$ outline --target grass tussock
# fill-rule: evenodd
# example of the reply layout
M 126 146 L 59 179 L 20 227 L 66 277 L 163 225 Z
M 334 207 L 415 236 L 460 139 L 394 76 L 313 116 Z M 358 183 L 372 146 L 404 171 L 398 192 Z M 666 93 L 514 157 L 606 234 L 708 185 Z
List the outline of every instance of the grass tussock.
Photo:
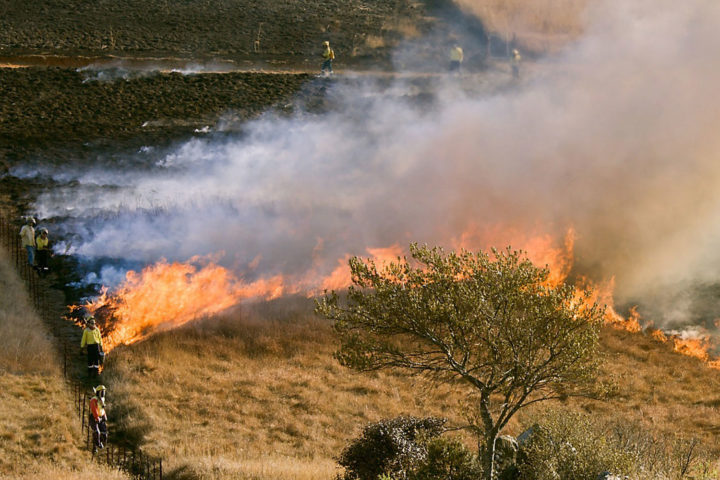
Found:
M 23 284 L 7 260 L 4 251 L 0 250 L 0 355 L 0 462 L 0 479 L 82 479 L 99 478 L 115 479 L 128 478 L 121 474 L 91 463 L 89 453 L 80 449 L 81 438 L 79 421 L 72 407 L 72 397 L 63 380 L 50 336 L 31 305 Z

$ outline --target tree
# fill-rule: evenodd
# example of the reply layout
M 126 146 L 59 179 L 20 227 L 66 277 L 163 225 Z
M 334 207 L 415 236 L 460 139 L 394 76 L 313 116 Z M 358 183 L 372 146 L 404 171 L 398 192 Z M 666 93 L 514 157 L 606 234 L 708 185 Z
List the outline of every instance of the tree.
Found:
M 442 249 L 412 244 L 410 248 L 412 263 L 403 257 L 380 268 L 372 261 L 354 257 L 349 260 L 353 283 L 343 300 L 334 290 L 317 301 L 316 312 L 334 321 L 334 327 L 340 338 L 340 347 L 335 356 L 342 364 L 356 370 L 403 369 L 438 381 L 468 385 L 471 426 L 479 436 L 479 446 L 484 478 L 488 480 L 494 478 L 495 440 L 512 416 L 522 408 L 537 402 L 586 392 L 596 373 L 599 330 L 604 310 L 590 300 L 590 292 L 579 293 L 567 284 L 552 286 L 548 280 L 549 270 L 535 266 L 519 252 L 511 250 L 473 253 L 466 251 L 445 253 Z

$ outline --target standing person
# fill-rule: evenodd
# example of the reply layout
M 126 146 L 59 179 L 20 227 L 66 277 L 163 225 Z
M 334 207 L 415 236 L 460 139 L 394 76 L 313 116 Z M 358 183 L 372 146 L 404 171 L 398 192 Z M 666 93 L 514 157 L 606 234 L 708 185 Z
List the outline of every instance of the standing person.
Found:
M 28 257 L 28 264 L 34 268 L 35 260 L 34 262 L 36 244 L 34 227 L 36 223 L 33 217 L 28 217 L 25 225 L 20 229 L 21 244 L 26 249 Z
M 518 50 L 513 48 L 511 61 L 512 67 L 512 74 L 514 79 L 520 79 L 520 65 L 522 58 Z
M 81 343 L 81 349 L 87 348 L 87 355 L 88 377 L 90 378 L 97 377 L 101 362 L 100 358 L 102 350 L 102 338 L 101 333 L 96 326 L 94 317 L 90 316 L 86 318 L 86 327 L 83 332 Z
M 462 48 L 456 43 L 453 46 L 450 51 L 450 58 L 449 71 L 452 72 L 460 73 L 462 64 L 464 57 L 464 53 Z
M 322 56 L 324 60 L 321 67 L 321 73 L 325 75 L 332 75 L 333 73 L 332 63 L 335 58 L 334 50 L 330 46 L 330 41 L 323 41 L 324 50 Z
M 49 269 L 49 256 L 51 255 L 51 251 L 49 247 L 48 229 L 43 227 L 40 231 L 40 235 L 36 239 L 36 250 L 37 269 L 40 274 L 48 273 Z
M 107 417 L 105 409 L 105 401 L 106 387 L 102 384 L 92 389 L 94 394 L 90 401 L 89 427 L 92 432 L 93 438 L 93 452 L 104 447 L 107 442 L 107 437 L 108 433 L 107 426 Z

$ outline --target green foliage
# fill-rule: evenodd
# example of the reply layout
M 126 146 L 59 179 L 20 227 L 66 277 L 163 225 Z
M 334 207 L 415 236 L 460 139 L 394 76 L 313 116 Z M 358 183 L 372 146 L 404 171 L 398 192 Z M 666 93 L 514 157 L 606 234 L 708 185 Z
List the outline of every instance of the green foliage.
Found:
M 427 441 L 427 456 L 409 476 L 409 480 L 475 480 L 481 476 L 481 469 L 476 458 L 459 440 L 445 437 L 438 437 Z
M 492 475 L 495 437 L 519 409 L 536 402 L 584 391 L 594 379 L 597 367 L 598 336 L 603 310 L 589 300 L 589 292 L 580 295 L 569 285 L 550 285 L 548 270 L 536 267 L 519 252 L 511 250 L 473 253 L 465 251 L 445 253 L 442 249 L 410 245 L 412 263 L 403 258 L 379 269 L 371 260 L 352 258 L 350 262 L 353 283 L 344 302 L 333 292 L 318 301 L 316 311 L 333 321 L 342 342 L 336 356 L 343 365 L 360 370 L 399 368 L 449 382 L 460 380 L 474 391 L 472 420 L 484 438 L 483 463 L 486 478 Z
M 406 479 L 409 472 L 421 461 L 427 457 L 427 448 L 424 443 L 429 439 L 439 436 L 444 430 L 445 419 L 431 417 L 421 418 L 403 416 L 374 423 L 365 427 L 361 436 L 350 443 L 343 451 L 337 463 L 345 468 L 344 480 L 375 480 L 381 475 L 391 476 L 396 479 Z
M 519 478 L 530 480 L 596 480 L 600 473 L 607 471 L 620 475 L 630 474 L 637 462 L 637 457 L 632 450 L 619 443 L 611 430 L 595 421 L 588 415 L 565 411 L 548 413 L 542 421 L 534 426 L 529 441 L 521 447 L 518 463 Z

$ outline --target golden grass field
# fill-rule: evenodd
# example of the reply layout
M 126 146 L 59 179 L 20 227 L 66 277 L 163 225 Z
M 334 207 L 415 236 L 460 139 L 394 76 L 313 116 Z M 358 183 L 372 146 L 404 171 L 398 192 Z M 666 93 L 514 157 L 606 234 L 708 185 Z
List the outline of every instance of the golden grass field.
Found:
M 106 373 L 113 397 L 118 403 L 134 405 L 120 422 L 134 433 L 143 434 L 147 452 L 164 457 L 167 470 L 187 474 L 189 478 L 218 479 L 331 479 L 338 471 L 334 460 L 347 442 L 358 435 L 367 423 L 402 414 L 447 416 L 454 425 L 464 424 L 457 408 L 463 394 L 436 387 L 424 388 L 421 381 L 387 373 L 354 373 L 342 367 L 331 357 L 336 345 L 330 325 L 314 317 L 309 301 L 282 301 L 256 306 L 156 336 L 142 343 L 117 349 Z M 720 420 L 716 409 L 720 403 L 720 371 L 712 370 L 692 358 L 684 357 L 644 336 L 607 329 L 602 336 L 607 358 L 602 380 L 616 383 L 617 392 L 609 401 L 573 400 L 562 406 L 592 412 L 607 420 L 628 419 L 661 434 L 699 437 L 706 447 L 716 449 Z M 516 435 L 533 422 L 540 409 L 520 414 L 507 431 Z M 472 438 L 463 438 L 472 448 Z
M 80 424 L 74 411 L 72 396 L 64 381 L 49 333 L 33 310 L 24 288 L 13 267 L 7 260 L 4 250 L 0 250 L 0 337 L 0 417 L 0 479 L 121 479 L 126 477 L 116 471 L 91 463 L 89 453 L 81 450 Z

